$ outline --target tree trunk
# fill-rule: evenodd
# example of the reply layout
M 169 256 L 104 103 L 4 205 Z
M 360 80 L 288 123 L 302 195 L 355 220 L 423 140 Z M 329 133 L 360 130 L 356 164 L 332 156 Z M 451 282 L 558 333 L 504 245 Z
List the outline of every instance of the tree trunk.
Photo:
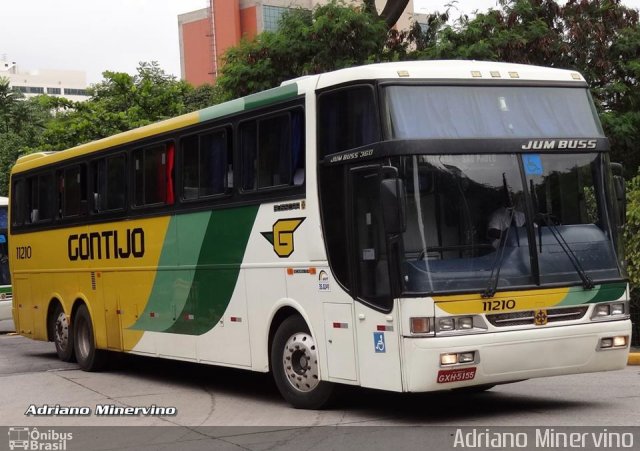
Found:
M 406 8 L 408 4 L 409 0 L 387 0 L 382 12 L 378 14 L 377 9 L 375 4 L 375 0 L 364 0 L 365 9 L 373 14 L 377 15 L 384 20 L 388 28 L 391 28 L 395 25 Z

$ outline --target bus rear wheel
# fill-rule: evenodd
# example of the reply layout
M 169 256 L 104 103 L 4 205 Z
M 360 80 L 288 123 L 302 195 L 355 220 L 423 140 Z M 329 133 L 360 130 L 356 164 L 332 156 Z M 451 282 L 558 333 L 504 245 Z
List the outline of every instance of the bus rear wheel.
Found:
M 273 376 L 276 384 L 282 396 L 295 408 L 308 409 L 320 409 L 327 406 L 332 397 L 334 387 L 333 383 L 319 380 L 319 368 L 317 347 L 307 325 L 302 317 L 296 315 L 285 319 L 278 328 L 273 338 L 270 357 Z
M 51 330 L 58 357 L 61 361 L 68 362 L 74 361 L 74 354 L 73 333 L 69 319 L 62 308 L 60 304 L 57 304 L 54 310 L 50 320 L 52 323 Z
M 103 368 L 106 363 L 106 352 L 96 349 L 95 344 L 95 338 L 90 315 L 87 307 L 83 304 L 77 310 L 74 316 L 74 325 L 73 330 L 75 355 L 78 363 L 81 369 L 87 371 L 97 371 Z

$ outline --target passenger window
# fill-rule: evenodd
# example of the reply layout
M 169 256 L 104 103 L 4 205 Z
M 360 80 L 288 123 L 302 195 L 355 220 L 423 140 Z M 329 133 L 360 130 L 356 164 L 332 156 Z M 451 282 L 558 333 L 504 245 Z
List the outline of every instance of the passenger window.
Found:
M 76 165 L 57 171 L 57 191 L 58 197 L 55 203 L 58 205 L 57 217 L 70 217 L 82 215 L 87 213 L 87 190 L 86 167 L 83 165 Z
M 126 169 L 125 158 L 124 154 L 111 157 L 103 158 L 92 163 L 92 181 L 93 203 L 93 212 L 97 213 L 105 211 L 111 211 L 124 209 L 125 203 Z
M 174 200 L 173 187 L 173 177 L 174 145 L 171 143 L 152 146 L 134 151 L 133 155 L 135 184 L 134 182 L 134 201 L 136 206 L 143 206 L 163 204 L 173 204 Z
M 304 184 L 304 169 L 305 159 L 303 110 L 295 110 L 282 114 L 246 122 L 240 126 L 240 144 L 242 167 L 242 187 L 243 191 L 249 191 L 282 186 L 298 186 Z
M 183 182 L 183 198 L 187 200 L 208 197 L 227 193 L 233 186 L 233 178 L 232 151 L 226 130 L 220 130 L 214 132 L 191 136 L 182 140 Z
M 12 215 L 11 213 L 12 225 L 17 226 L 24 224 L 27 210 L 27 204 L 26 185 L 26 181 L 24 179 L 14 182 L 11 194 L 11 207 Z
M 26 208 L 21 208 L 21 211 L 16 213 L 21 216 L 14 221 L 14 224 L 46 222 L 53 219 L 54 206 L 53 205 L 53 177 L 51 173 L 28 177 L 25 182 L 21 181 L 17 195 L 21 197 L 20 202 L 26 202 Z M 23 192 L 26 188 L 26 193 Z
M 322 94 L 319 99 L 319 158 L 335 153 L 359 147 L 376 142 L 380 139 L 379 126 L 377 118 L 373 88 L 369 86 L 356 86 Z

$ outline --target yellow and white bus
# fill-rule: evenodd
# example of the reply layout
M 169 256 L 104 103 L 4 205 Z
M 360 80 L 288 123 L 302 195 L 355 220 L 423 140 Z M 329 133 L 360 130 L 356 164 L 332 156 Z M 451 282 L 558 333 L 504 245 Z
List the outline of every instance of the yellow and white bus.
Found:
M 264 92 L 60 152 L 23 156 L 13 168 L 11 182 L 11 253 L 16 329 L 27 338 L 54 341 L 60 359 L 76 359 L 85 371 L 101 368 L 108 350 L 271 372 L 284 398 L 299 409 L 325 406 L 336 382 L 406 393 L 469 387 L 478 389 L 529 378 L 618 369 L 626 365 L 631 329 L 620 229 L 625 191 L 621 177 L 612 175 L 608 146 L 583 77 L 572 71 L 489 62 L 426 61 L 369 65 L 300 78 Z

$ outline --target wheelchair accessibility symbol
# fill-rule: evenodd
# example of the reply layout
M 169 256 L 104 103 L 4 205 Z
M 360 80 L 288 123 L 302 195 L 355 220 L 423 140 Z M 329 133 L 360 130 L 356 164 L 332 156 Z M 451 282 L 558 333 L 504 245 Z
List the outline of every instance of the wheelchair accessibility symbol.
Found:
M 386 347 L 385 343 L 384 334 L 383 332 L 375 332 L 373 333 L 374 341 L 374 348 L 376 353 L 385 353 L 386 351 Z
M 544 171 L 542 162 L 540 154 L 526 154 L 522 156 L 526 175 L 543 175 Z

